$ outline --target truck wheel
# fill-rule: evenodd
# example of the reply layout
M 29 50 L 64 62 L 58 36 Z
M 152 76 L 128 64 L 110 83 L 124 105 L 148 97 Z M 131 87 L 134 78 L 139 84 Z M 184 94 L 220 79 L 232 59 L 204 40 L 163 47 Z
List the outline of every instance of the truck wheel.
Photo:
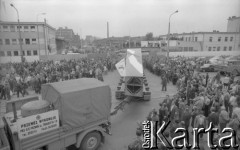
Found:
M 101 140 L 101 135 L 97 132 L 92 132 L 88 134 L 87 134 L 84 138 L 82 142 L 79 150 L 95 150 L 99 147 Z

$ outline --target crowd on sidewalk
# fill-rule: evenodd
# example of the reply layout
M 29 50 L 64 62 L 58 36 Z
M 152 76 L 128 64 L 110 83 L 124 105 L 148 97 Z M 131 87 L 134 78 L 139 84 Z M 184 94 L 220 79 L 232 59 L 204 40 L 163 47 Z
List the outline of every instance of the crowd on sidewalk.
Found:
M 181 126 L 191 133 L 191 128 L 208 128 L 211 121 L 213 126 L 219 129 L 219 133 L 214 136 L 214 141 L 216 142 L 223 136 L 222 131 L 225 127 L 231 127 L 236 133 L 236 143 L 240 143 L 240 80 L 235 80 L 233 75 L 226 76 L 222 81 L 220 73 L 218 73 L 213 77 L 209 77 L 208 73 L 201 74 L 195 70 L 204 62 L 196 58 L 190 58 L 178 57 L 172 58 L 167 63 L 166 59 L 158 57 L 157 59 L 144 58 L 144 66 L 153 73 L 160 76 L 162 79 L 162 87 L 166 88 L 166 83 L 171 82 L 177 86 L 177 93 L 172 97 L 168 96 L 160 103 L 158 108 L 155 108 L 147 115 L 145 120 L 152 121 L 158 121 L 158 129 L 162 124 L 164 120 L 166 122 L 171 121 L 169 128 L 169 130 L 165 131 L 165 136 L 170 139 L 177 136 L 174 131 Z M 140 125 L 137 130 L 137 139 L 133 145 L 133 143 L 129 145 L 129 150 L 139 150 L 143 149 L 141 145 L 143 136 L 142 131 L 142 126 Z M 166 149 L 159 140 L 158 143 L 158 149 L 162 150 Z M 204 149 L 204 145 L 200 145 L 200 149 Z M 204 140 L 202 134 L 200 140 Z
M 115 67 L 116 60 L 115 57 L 108 57 L 106 58 L 101 58 L 94 60 L 95 59 L 84 58 L 77 60 L 72 60 L 68 61 L 64 60 L 60 61 L 47 61 L 45 62 L 41 61 L 37 61 L 30 63 L 26 62 L 22 63 L 9 63 L 0 65 L 1 74 L 0 79 L 0 100 L 4 99 L 10 100 L 12 95 L 16 94 L 18 96 L 16 97 L 28 95 L 28 90 L 31 89 L 35 91 L 35 93 L 40 94 L 41 90 L 41 85 L 45 83 L 57 82 L 66 80 L 82 78 L 96 78 L 103 81 L 103 74 L 107 73 L 108 71 L 112 71 Z

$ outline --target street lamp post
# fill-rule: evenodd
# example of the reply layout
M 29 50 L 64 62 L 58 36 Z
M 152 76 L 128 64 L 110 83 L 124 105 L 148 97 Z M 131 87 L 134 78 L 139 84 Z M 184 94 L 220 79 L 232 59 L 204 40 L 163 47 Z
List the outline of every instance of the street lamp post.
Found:
M 20 26 L 19 15 L 18 11 L 14 5 L 12 4 L 9 5 L 14 8 L 16 10 L 18 19 L 18 27 L 19 37 L 20 51 L 21 58 L 21 62 L 24 62 L 23 52 L 22 45 L 22 40 L 23 40 L 21 36 Z
M 36 15 L 38 16 L 36 18 L 37 24 L 37 31 L 38 45 L 38 54 L 40 58 L 40 47 L 39 38 L 39 34 L 38 21 L 38 17 L 41 15 L 45 15 L 47 13 L 40 13 Z
M 169 59 L 169 46 L 170 32 L 170 20 L 172 15 L 179 12 L 178 11 L 177 9 L 176 11 L 169 16 L 169 21 L 168 32 L 167 45 L 167 62 Z

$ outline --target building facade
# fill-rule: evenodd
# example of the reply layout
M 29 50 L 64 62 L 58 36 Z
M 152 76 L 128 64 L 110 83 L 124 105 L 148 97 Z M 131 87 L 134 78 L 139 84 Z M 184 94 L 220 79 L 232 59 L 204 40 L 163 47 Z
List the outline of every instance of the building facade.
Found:
M 227 32 L 240 32 L 240 17 L 232 16 L 233 17 L 229 17 L 228 20 L 227 28 Z
M 56 30 L 45 22 L 20 22 L 20 32 L 22 39 L 22 53 L 21 50 L 20 45 L 20 41 L 18 29 L 18 23 L 16 22 L 5 22 L 1 21 L 0 24 L 0 57 L 1 61 L 0 62 L 8 62 L 10 61 L 14 62 L 19 61 L 21 54 L 25 57 L 27 61 L 30 61 L 39 60 L 39 55 L 48 55 L 55 54 L 56 52 L 55 31 Z
M 240 51 L 240 32 L 221 32 L 216 31 L 212 32 L 196 32 L 189 33 L 175 34 L 171 35 L 169 46 L 171 51 Z M 167 35 L 164 35 L 159 37 L 163 40 L 167 42 Z
M 61 39 L 65 41 L 65 42 L 69 44 L 64 46 L 65 47 L 73 47 L 73 46 L 78 48 L 82 47 L 81 46 L 80 36 L 74 33 L 73 29 L 70 29 L 66 27 L 64 28 L 61 27 L 57 29 L 56 33 L 56 37 L 57 39 Z M 58 50 L 60 50 L 59 48 Z

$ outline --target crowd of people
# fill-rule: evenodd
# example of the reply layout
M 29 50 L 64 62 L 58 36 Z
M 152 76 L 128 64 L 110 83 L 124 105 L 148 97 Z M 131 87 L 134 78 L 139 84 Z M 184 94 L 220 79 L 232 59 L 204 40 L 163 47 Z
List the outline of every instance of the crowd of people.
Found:
M 77 60 L 73 60 L 65 61 L 67 60 L 55 61 L 36 61 L 31 63 L 27 62 L 21 63 L 13 63 L 1 64 L 0 69 L 2 73 L 0 77 L 0 99 L 6 100 L 4 99 L 10 100 L 12 95 L 16 94 L 18 96 L 16 97 L 28 95 L 29 88 L 39 95 L 41 91 L 41 85 L 45 83 L 57 82 L 66 80 L 82 78 L 84 77 L 89 78 L 96 78 L 103 81 L 103 74 L 113 70 L 116 67 L 114 66 L 118 58 L 111 56 L 112 57 L 100 58 L 96 59 L 88 58 L 82 58 Z
M 223 135 L 222 130 L 227 127 L 231 127 L 236 133 L 236 143 L 240 143 L 240 80 L 234 80 L 234 75 L 228 75 L 222 78 L 219 72 L 211 78 L 208 73 L 200 73 L 196 70 L 207 61 L 196 58 L 192 58 L 178 57 L 172 58 L 168 61 L 163 57 L 148 57 L 150 56 L 144 58 L 144 66 L 151 72 L 161 77 L 162 81 L 162 91 L 168 90 L 166 89 L 167 83 L 172 82 L 177 88 L 177 92 L 171 98 L 168 94 L 165 99 L 160 103 L 158 108 L 155 108 L 147 115 L 145 120 L 158 122 L 158 128 L 162 126 L 163 121 L 166 122 L 171 121 L 169 128 L 164 134 L 170 140 L 178 135 L 174 131 L 178 128 L 184 128 L 191 133 L 193 132 L 192 128 L 203 128 L 207 129 L 212 121 L 212 126 L 218 128 L 219 132 L 213 137 L 215 144 L 218 145 L 218 141 Z M 144 149 L 141 146 L 143 133 L 141 124 L 140 122 L 136 133 L 138 137 L 134 144 L 129 145 L 129 150 L 140 150 Z M 200 149 L 204 149 L 204 141 L 203 134 L 200 134 Z M 164 146 L 163 146 L 161 141 L 158 141 L 158 149 L 161 150 L 168 149 Z M 229 140 L 225 142 L 231 142 Z

